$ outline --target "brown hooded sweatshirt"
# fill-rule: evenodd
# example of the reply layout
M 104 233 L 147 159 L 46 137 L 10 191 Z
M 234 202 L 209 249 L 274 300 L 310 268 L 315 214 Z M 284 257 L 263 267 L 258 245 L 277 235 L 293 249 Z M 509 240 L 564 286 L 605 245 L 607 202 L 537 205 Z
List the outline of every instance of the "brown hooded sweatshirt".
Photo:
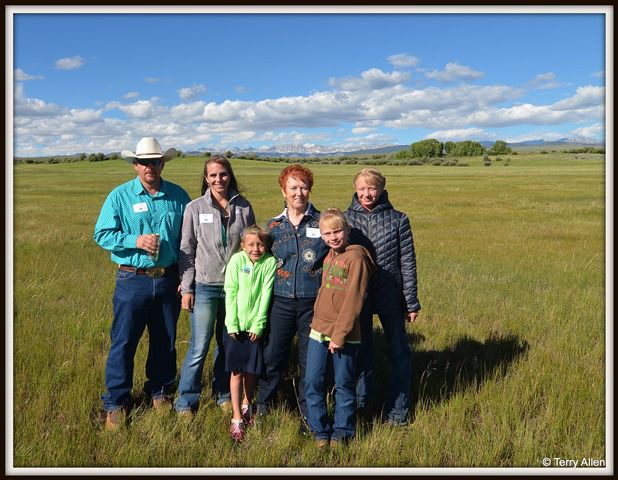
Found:
M 375 270 L 375 265 L 368 250 L 359 245 L 347 245 L 342 253 L 336 253 L 332 248 L 324 259 L 322 281 L 314 309 L 314 315 L 311 327 L 314 330 L 331 338 L 334 343 L 342 347 L 346 341 L 357 342 L 361 340 L 359 318 L 367 293 L 367 287 L 371 276 Z

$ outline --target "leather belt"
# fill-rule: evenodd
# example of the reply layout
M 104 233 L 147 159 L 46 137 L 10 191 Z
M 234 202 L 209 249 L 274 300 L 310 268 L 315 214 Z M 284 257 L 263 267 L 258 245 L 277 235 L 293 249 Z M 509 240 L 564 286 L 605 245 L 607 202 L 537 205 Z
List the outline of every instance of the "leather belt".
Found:
M 177 270 L 177 264 L 174 264 L 167 267 L 158 266 L 144 269 L 142 269 L 127 265 L 119 265 L 119 269 L 125 271 L 131 272 L 140 275 L 146 275 L 152 278 L 158 278 L 163 277 L 166 273 L 171 272 Z

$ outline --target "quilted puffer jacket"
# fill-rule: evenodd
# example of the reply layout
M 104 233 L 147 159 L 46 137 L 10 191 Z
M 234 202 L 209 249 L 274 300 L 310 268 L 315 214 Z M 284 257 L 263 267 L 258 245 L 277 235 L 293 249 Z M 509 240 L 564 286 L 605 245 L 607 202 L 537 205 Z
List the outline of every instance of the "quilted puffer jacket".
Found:
M 372 210 L 368 211 L 360 205 L 356 192 L 353 196 L 352 202 L 346 212 L 346 216 L 351 227 L 350 243 L 364 245 L 370 251 L 376 262 L 377 269 L 371 280 L 368 291 L 368 304 L 373 313 L 408 312 L 420 311 L 421 306 L 417 296 L 417 280 L 416 259 L 412 232 L 407 215 L 394 209 L 388 198 L 388 194 L 385 189 Z

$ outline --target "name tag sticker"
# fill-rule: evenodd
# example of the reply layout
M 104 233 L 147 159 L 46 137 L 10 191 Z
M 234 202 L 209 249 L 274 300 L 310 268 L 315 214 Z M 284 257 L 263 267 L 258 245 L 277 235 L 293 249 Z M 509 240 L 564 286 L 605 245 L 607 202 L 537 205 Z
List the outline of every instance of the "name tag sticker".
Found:
M 207 223 L 213 223 L 213 214 L 209 213 L 207 214 L 199 214 L 199 222 L 200 224 Z
M 319 228 L 307 227 L 306 230 L 306 234 L 307 238 L 320 238 L 320 232 Z
M 148 211 L 148 207 L 146 203 L 144 202 L 141 203 L 133 204 L 133 211 L 136 213 L 144 212 Z

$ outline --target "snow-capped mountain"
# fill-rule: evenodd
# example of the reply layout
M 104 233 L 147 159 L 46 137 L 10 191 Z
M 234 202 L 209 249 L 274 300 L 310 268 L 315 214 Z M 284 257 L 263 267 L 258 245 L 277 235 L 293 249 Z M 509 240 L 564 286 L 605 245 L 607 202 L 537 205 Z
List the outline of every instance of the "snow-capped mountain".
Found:
M 341 155 L 377 154 L 392 153 L 409 148 L 410 144 L 401 145 L 393 144 L 365 145 L 351 144 L 328 145 L 310 144 L 286 144 L 256 147 L 203 147 L 188 154 L 201 154 L 205 152 L 220 153 L 231 151 L 235 156 L 242 155 L 248 155 L 280 157 L 343 156 Z M 534 146 L 574 144 L 572 145 L 603 145 L 597 139 L 580 137 L 576 138 L 566 138 L 549 141 L 541 139 L 510 143 L 506 144 L 512 148 Z M 495 141 L 479 141 L 485 148 L 491 148 Z

